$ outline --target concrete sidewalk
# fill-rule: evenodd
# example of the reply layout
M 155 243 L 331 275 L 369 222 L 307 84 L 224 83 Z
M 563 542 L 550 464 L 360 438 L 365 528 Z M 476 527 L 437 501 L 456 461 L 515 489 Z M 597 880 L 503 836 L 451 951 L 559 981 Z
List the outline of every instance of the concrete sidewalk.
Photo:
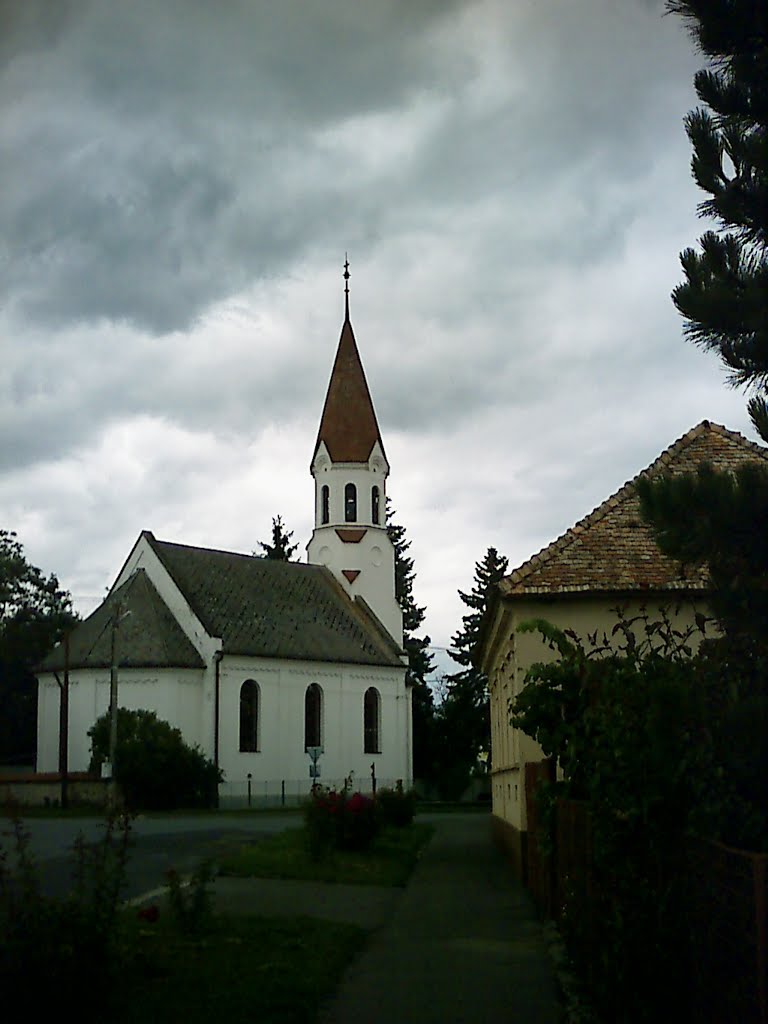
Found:
M 559 1018 L 555 984 L 541 936 L 541 928 L 526 892 L 512 877 L 510 869 L 491 842 L 488 817 L 476 814 L 435 817 L 436 833 L 388 920 L 372 935 L 368 947 L 346 973 L 335 999 L 321 1015 L 322 1024 L 524 1024 L 556 1024 Z
M 419 818 L 434 824 L 436 830 L 405 889 L 262 879 L 217 878 L 213 884 L 214 906 L 221 912 L 278 916 L 310 916 L 351 923 L 373 930 L 367 945 L 347 971 L 335 998 L 320 1015 L 321 1024 L 555 1024 L 559 1017 L 554 979 L 541 937 L 541 927 L 527 894 L 491 841 L 489 815 L 476 813 L 423 815 Z

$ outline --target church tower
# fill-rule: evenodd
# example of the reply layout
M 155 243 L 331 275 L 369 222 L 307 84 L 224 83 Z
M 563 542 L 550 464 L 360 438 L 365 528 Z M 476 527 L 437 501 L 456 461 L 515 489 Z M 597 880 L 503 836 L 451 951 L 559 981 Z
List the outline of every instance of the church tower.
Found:
M 398 644 L 402 644 L 402 612 L 395 598 L 394 548 L 387 534 L 385 521 L 386 485 L 389 467 L 349 316 L 349 264 L 345 261 L 345 317 L 328 388 L 310 469 L 315 482 L 315 527 L 307 548 L 308 562 L 327 566 L 352 599 L 361 597 Z

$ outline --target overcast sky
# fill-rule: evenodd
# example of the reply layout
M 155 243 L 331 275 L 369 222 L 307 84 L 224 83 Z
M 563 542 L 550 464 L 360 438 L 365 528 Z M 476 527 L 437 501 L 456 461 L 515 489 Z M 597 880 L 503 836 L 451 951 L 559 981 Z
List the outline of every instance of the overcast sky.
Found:
M 718 361 L 687 343 L 668 294 L 681 277 L 677 255 L 710 225 L 698 220 L 683 116 L 695 103 L 691 77 L 702 63 L 678 18 L 663 15 L 662 0 L 370 0 L 223 0 L 0 0 L 0 346 L 0 527 L 16 530 L 32 562 L 59 577 L 84 615 L 98 603 L 143 528 L 166 540 L 249 552 L 270 535 L 272 515 L 280 514 L 304 547 L 312 530 L 313 496 L 309 463 L 343 316 L 342 263 L 349 252 L 351 316 L 391 467 L 388 492 L 412 542 L 418 603 L 428 606 L 426 628 L 436 646 L 447 647 L 465 611 L 456 591 L 470 588 L 475 564 L 493 544 L 517 566 L 588 512 L 704 417 L 753 437 L 742 394 L 728 390 Z

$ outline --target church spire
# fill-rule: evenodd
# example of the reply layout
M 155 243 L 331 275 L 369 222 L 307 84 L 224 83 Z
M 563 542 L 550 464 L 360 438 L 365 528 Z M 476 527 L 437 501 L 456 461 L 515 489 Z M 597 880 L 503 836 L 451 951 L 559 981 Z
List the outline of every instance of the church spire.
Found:
M 328 388 L 313 456 L 317 454 L 320 445 L 323 441 L 333 462 L 367 463 L 376 442 L 384 450 L 373 405 L 349 316 L 349 262 L 345 259 L 345 317 Z
M 327 568 L 351 599 L 361 599 L 399 646 L 402 642 L 402 612 L 395 595 L 395 560 L 394 547 L 386 529 L 386 483 L 390 469 L 384 450 L 372 401 L 349 316 L 349 262 L 345 254 L 344 273 L 345 316 L 328 387 L 310 468 L 315 484 L 315 527 L 307 547 L 308 562 Z

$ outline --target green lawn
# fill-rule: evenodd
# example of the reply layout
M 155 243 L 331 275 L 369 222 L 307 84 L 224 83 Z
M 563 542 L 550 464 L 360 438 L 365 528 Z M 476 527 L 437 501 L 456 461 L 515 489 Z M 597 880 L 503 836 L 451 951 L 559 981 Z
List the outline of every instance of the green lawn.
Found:
M 136 926 L 131 933 L 125 966 L 121 969 L 114 1009 L 109 1018 L 115 1024 L 210 1024 L 213 1020 L 233 1024 L 301 1024 L 315 1021 L 320 1004 L 332 995 L 348 962 L 363 945 L 367 932 L 354 926 L 305 918 L 291 919 L 216 917 L 210 930 L 201 938 L 182 937 L 168 924 Z
M 324 860 L 316 862 L 309 857 L 302 829 L 292 829 L 262 840 L 223 847 L 221 852 L 216 858 L 221 874 L 239 877 L 259 877 L 306 880 L 339 883 L 404 886 L 422 849 L 434 831 L 432 825 L 414 824 L 407 828 L 384 830 L 367 853 L 340 851 L 331 854 Z

